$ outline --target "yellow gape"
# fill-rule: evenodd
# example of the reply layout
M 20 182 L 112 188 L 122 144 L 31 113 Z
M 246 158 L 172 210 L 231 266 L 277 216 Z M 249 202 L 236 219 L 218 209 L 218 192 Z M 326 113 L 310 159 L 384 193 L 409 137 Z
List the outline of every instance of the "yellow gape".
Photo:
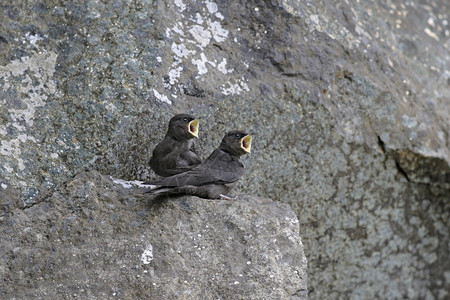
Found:
M 246 153 L 250 153 L 251 151 L 252 135 L 250 134 L 241 139 L 241 147 Z
M 189 131 L 193 136 L 198 138 L 199 121 L 199 119 L 195 119 L 190 122 L 189 123 Z

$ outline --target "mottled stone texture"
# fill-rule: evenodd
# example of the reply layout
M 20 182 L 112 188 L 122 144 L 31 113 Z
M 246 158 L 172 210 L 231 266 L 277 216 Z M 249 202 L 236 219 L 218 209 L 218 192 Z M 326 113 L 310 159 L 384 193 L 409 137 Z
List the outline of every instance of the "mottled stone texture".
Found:
M 2 206 L 6 212 L 14 205 L 25 207 L 48 202 L 54 190 L 60 190 L 68 179 L 87 168 L 125 179 L 142 179 L 155 177 L 147 165 L 151 149 L 163 136 L 168 119 L 177 112 L 190 112 L 202 117 L 197 148 L 204 158 L 216 147 L 225 131 L 240 128 L 255 132 L 254 148 L 244 160 L 247 170 L 237 191 L 286 202 L 296 211 L 309 263 L 309 296 L 314 299 L 365 299 L 382 298 L 444 299 L 450 296 L 449 230 L 450 226 L 450 48 L 449 1 L 217 1 L 48 1 L 1 1 L 0 7 L 0 173 Z
M 17 207 L 2 217 L 2 223 L 10 226 L 1 226 L 0 275 L 0 295 L 2 299 L 249 299 L 306 299 L 306 259 L 299 233 L 299 221 L 288 205 L 257 197 L 240 196 L 238 201 L 210 200 L 193 197 L 153 200 L 142 195 L 142 190 L 128 190 L 95 171 L 81 173 L 45 201 L 24 210 Z

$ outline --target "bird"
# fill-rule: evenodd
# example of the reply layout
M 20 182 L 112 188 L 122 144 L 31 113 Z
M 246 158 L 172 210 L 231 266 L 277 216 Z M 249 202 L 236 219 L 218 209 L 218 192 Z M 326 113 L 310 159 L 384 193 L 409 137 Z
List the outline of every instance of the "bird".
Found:
M 198 138 L 199 120 L 200 119 L 188 114 L 177 114 L 170 119 L 167 132 L 164 138 L 154 149 L 149 164 L 153 171 L 159 176 L 166 177 L 185 172 L 202 163 L 202 161 L 195 152 L 194 147 L 194 138 Z
M 208 158 L 199 165 L 186 172 L 160 179 L 145 182 L 144 184 L 154 185 L 159 186 L 145 192 L 154 195 L 194 195 L 202 198 L 213 199 L 235 200 L 225 195 L 232 190 L 244 173 L 244 166 L 240 160 L 241 156 L 251 152 L 252 139 L 252 135 L 243 131 L 237 130 L 228 132 L 223 138 L 218 148 L 213 151 Z

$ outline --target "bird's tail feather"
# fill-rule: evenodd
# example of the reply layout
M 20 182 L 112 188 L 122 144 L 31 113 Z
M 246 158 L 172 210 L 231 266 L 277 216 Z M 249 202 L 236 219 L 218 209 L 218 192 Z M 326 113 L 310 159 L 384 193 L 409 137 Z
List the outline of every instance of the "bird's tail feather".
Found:
M 157 188 L 151 189 L 144 192 L 152 195 L 167 195 L 176 194 L 174 191 L 174 189 L 169 187 L 159 187 Z

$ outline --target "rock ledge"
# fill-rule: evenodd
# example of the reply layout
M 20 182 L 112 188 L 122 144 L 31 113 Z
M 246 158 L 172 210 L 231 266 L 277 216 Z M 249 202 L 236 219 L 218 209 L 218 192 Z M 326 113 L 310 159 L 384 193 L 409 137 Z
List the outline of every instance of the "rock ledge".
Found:
M 195 197 L 183 197 L 153 201 L 141 194 L 138 189 L 128 189 L 95 171 L 79 174 L 47 199 L 29 208 L 23 209 L 9 205 L 2 205 L 4 211 L 0 220 L 1 240 L 0 296 L 10 299 L 39 298 L 71 298 L 168 299 L 306 299 L 306 261 L 299 233 L 299 223 L 295 214 L 286 204 L 249 196 L 240 196 L 238 201 L 207 200 Z

